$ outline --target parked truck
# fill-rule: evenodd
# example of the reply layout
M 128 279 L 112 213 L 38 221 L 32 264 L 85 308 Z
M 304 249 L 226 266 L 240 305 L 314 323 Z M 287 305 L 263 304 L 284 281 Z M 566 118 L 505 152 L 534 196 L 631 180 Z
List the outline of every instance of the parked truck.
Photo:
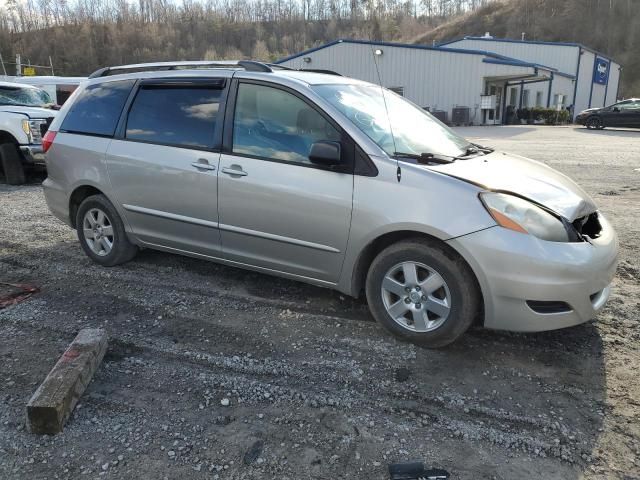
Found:
M 44 166 L 44 153 L 42 145 L 43 137 L 56 114 L 55 104 L 47 92 L 34 86 L 9 82 L 0 82 L 0 175 L 8 184 L 15 185 L 23 184 L 26 180 L 26 174 L 28 170 Z

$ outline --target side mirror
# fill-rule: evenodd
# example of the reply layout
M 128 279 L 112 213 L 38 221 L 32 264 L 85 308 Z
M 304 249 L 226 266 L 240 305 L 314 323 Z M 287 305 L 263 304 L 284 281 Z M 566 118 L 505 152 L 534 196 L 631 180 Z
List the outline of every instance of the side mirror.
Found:
M 341 146 L 339 142 L 323 141 L 319 141 L 312 144 L 308 158 L 313 163 L 326 166 L 332 166 L 342 163 L 341 158 Z
M 620 108 L 618 107 L 613 107 L 612 110 L 614 112 L 620 112 Z

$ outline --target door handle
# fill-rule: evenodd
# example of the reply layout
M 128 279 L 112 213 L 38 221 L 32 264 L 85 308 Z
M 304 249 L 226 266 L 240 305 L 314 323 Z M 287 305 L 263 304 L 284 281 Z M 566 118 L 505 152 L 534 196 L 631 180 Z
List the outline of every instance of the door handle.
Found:
M 207 170 L 214 170 L 217 168 L 213 165 L 209 164 L 207 160 L 205 159 L 198 159 L 198 161 L 196 162 L 191 163 L 192 166 L 198 169 Z
M 230 167 L 226 167 L 222 169 L 222 172 L 229 175 L 236 176 L 246 176 L 249 174 L 243 170 L 241 166 L 237 165 L 233 165 Z

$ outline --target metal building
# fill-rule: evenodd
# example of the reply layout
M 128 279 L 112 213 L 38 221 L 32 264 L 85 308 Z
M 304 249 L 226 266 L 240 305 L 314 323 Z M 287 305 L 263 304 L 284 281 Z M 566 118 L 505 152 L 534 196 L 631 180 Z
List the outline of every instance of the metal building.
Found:
M 531 62 L 537 62 L 547 65 L 576 78 L 570 97 L 564 99 L 563 106 L 573 105 L 574 115 L 585 109 L 593 107 L 601 107 L 615 103 L 618 97 L 621 72 L 622 67 L 607 56 L 583 45 L 575 43 L 566 43 L 502 39 L 494 38 L 487 34 L 483 37 L 468 37 L 443 43 L 438 46 L 449 48 L 458 48 L 474 50 L 481 49 Z M 551 79 L 548 88 L 555 93 L 563 89 L 554 85 L 557 79 Z
M 357 40 L 339 40 L 281 59 L 277 63 L 293 68 L 312 70 L 330 70 L 348 76 L 383 85 L 405 96 L 415 103 L 454 124 L 506 124 L 507 113 L 525 107 L 566 107 L 573 104 L 577 73 L 583 78 L 585 73 L 575 72 L 576 56 L 568 63 L 569 55 L 549 54 L 541 60 L 533 55 L 518 57 L 497 51 L 493 43 L 482 44 L 486 48 L 475 48 L 470 44 L 471 38 L 464 38 L 451 45 L 434 47 L 419 45 Z M 615 76 L 608 73 L 604 87 L 619 80 L 619 68 Z M 600 90 L 594 86 L 592 102 L 595 107 L 599 98 L 602 103 Z M 579 47 L 585 54 L 592 52 L 585 47 Z M 607 98 L 615 98 L 616 92 L 609 94 L 607 89 Z

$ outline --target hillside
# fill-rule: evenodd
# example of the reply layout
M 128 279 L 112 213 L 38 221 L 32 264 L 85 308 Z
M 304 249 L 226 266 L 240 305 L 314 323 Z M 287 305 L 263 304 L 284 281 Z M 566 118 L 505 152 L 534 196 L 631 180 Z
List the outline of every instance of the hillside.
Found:
M 6 63 L 20 53 L 25 63 L 48 66 L 50 57 L 59 75 L 84 75 L 105 65 L 165 60 L 251 58 L 271 61 L 339 38 L 349 38 L 412 42 L 427 44 L 469 35 L 482 35 L 489 30 L 493 36 L 520 39 L 524 31 L 527 39 L 578 42 L 610 55 L 624 67 L 621 94 L 640 96 L 640 35 L 640 0 L 408 0 L 402 3 L 395 0 L 360 1 L 356 0 L 194 0 L 170 3 L 165 0 L 141 0 L 134 2 L 115 0 L 0 0 L 0 54 Z M 46 70 L 39 69 L 38 74 L 49 74 Z
M 524 31 L 527 40 L 578 42 L 609 55 L 623 66 L 622 84 L 620 94 L 626 97 L 640 96 L 640 4 L 639 0 L 504 0 L 489 4 L 477 10 L 455 18 L 421 35 L 404 39 L 413 43 L 428 44 L 436 43 L 469 35 L 482 35 L 489 31 L 494 37 L 520 39 Z

